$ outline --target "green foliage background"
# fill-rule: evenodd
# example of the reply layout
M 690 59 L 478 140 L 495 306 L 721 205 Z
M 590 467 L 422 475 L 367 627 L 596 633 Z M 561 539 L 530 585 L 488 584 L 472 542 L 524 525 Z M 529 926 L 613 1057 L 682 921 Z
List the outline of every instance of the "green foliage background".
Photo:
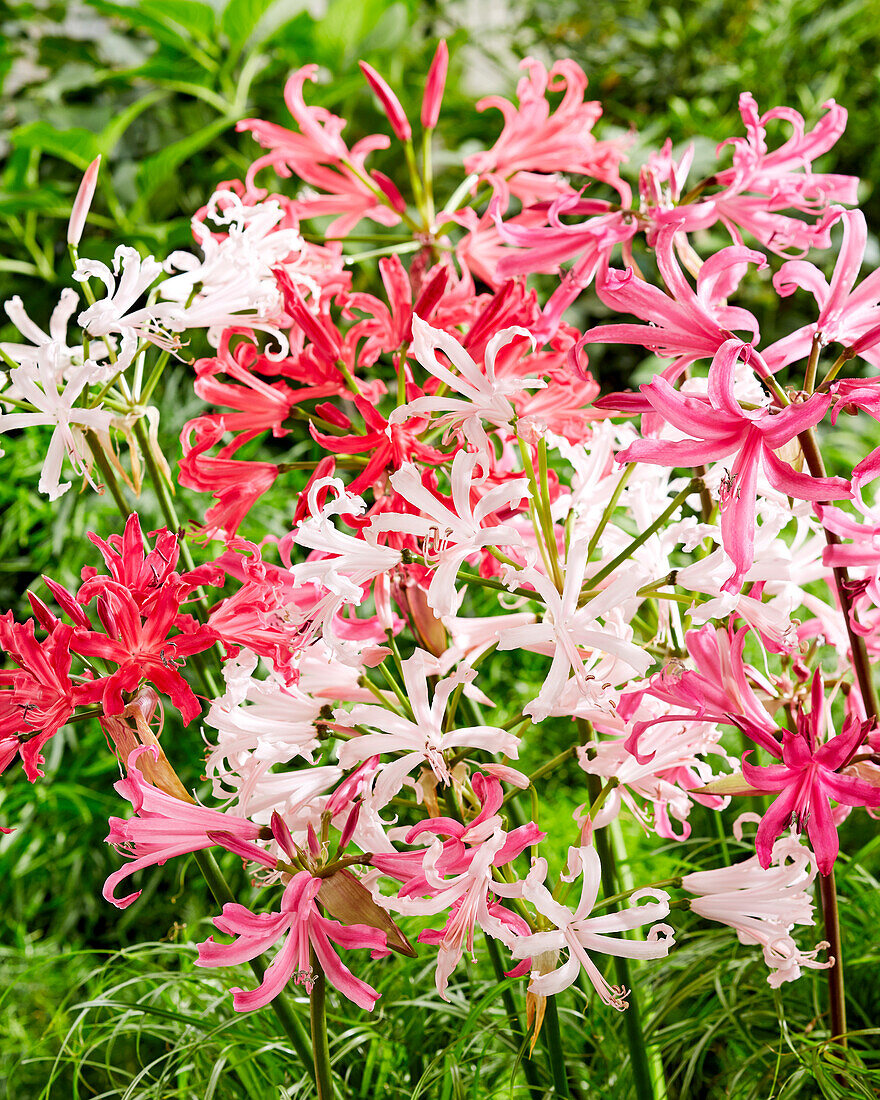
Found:
M 120 241 L 161 256 L 190 243 L 189 219 L 219 180 L 242 177 L 257 148 L 233 124 L 253 115 L 286 124 L 282 85 L 291 68 L 317 61 L 325 78 L 309 96 L 349 120 L 348 138 L 385 128 L 355 64 L 362 58 L 377 66 L 409 105 L 417 105 L 437 34 L 449 37 L 452 58 L 437 165 L 457 165 L 464 150 L 492 141 L 498 119 L 473 112 L 474 93 L 513 92 L 516 60 L 531 53 L 547 61 L 569 55 L 583 65 L 605 109 L 600 135 L 636 130 L 630 154 L 632 167 L 663 139 L 698 142 L 697 174 L 711 160 L 715 143 L 740 131 L 737 95 L 750 89 L 762 108 L 789 103 L 814 123 L 830 96 L 850 110 L 848 134 L 820 168 L 860 175 L 869 227 L 880 225 L 880 95 L 876 0 L 830 5 L 817 0 L 691 0 L 679 3 L 543 0 L 509 5 L 333 0 L 317 12 L 295 0 L 141 0 L 127 4 L 110 0 L 12 0 L 0 6 L 0 302 L 17 293 L 40 324 L 70 278 L 63 231 L 82 170 L 100 151 L 105 163 L 86 239 L 88 255 L 107 261 Z M 295 1097 L 310 1093 L 269 1012 L 243 1018 L 233 1015 L 227 986 L 250 977 L 194 970 L 194 942 L 205 937 L 213 907 L 193 865 L 182 862 L 142 874 L 143 897 L 123 913 L 102 902 L 100 888 L 119 858 L 103 844 L 108 815 L 122 811 L 111 785 L 117 773 L 98 731 L 77 726 L 52 741 L 46 780 L 31 787 L 15 769 L 3 778 L 1 818 L 17 830 L 0 842 L 0 1050 L 0 1095 L 11 1097 Z M 879 1066 L 873 1029 L 880 1014 L 876 928 L 880 918 L 880 839 L 865 816 L 844 826 L 841 888 L 851 1026 L 866 1031 L 852 1042 L 847 1085 L 837 1082 L 835 1054 L 814 1034 L 824 1004 L 821 974 L 773 993 L 756 953 L 679 912 L 680 946 L 669 961 L 636 971 L 646 1027 L 661 1057 L 670 1098 L 876 1096 Z M 410 963 L 368 963 L 362 971 L 384 994 L 373 1017 L 331 1001 L 333 1053 L 349 1097 L 461 1097 L 526 1096 L 499 989 L 488 963 L 468 963 L 447 1004 L 436 998 L 428 957 Z M 84 532 L 117 530 L 120 520 L 111 499 L 72 492 L 52 506 L 34 493 L 44 437 L 31 433 L 4 437 L 0 487 L 0 608 L 27 614 L 24 592 L 45 572 L 70 584 L 93 553 Z M 633 1089 L 620 1017 L 576 991 L 562 1008 L 568 1059 L 583 1097 L 627 1097 Z M 658 850 L 632 829 L 625 837 L 634 864 L 659 877 L 696 867 L 717 838 L 713 818 L 697 809 L 690 841 Z M 173 463 L 180 426 L 200 409 L 184 365 L 166 375 L 161 435 Z M 541 822 L 566 837 L 582 777 L 574 767 L 553 778 L 559 792 Z M 201 733 L 168 726 L 165 743 L 188 783 L 199 784 Z M 759 285 L 752 302 L 768 340 L 800 323 L 795 301 L 780 309 Z M 614 350 L 614 361 L 597 356 L 594 366 L 606 379 L 630 381 L 642 366 L 637 355 Z M 541 753 L 559 751 L 572 736 L 564 724 L 542 726 Z M 225 869 L 245 902 L 250 888 L 236 860 Z M 832 442 L 840 451 L 867 443 L 840 429 Z M 157 527 L 160 514 L 148 492 L 139 509 Z M 579 304 L 579 321 L 603 314 L 596 301 Z M 537 1051 L 534 1073 L 549 1090 L 548 1069 Z M 540 677 L 539 665 L 516 670 L 526 682 Z M 204 506 L 184 497 L 180 507 L 192 517 Z M 287 501 L 272 497 L 267 504 L 283 519 Z M 498 699 L 509 698 L 509 683 L 497 683 Z M 0 339 L 13 337 L 0 316 Z

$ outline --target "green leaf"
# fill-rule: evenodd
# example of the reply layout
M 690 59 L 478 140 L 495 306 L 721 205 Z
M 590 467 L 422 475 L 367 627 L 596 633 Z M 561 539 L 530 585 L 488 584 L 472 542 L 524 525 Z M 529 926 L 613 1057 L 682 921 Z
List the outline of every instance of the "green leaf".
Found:
M 202 129 L 177 141 L 142 161 L 137 171 L 137 184 L 140 197 L 133 218 L 142 216 L 150 198 L 167 178 L 183 163 L 211 142 L 222 132 L 235 124 L 232 118 L 222 117 Z
M 158 42 L 173 46 L 191 55 L 194 41 L 212 42 L 215 23 L 214 11 L 208 5 L 192 0 L 147 0 L 134 4 L 130 4 L 108 0 L 90 0 L 90 5 L 105 14 L 116 16 L 124 20 L 132 27 L 142 30 Z
M 272 4 L 274 0 L 229 0 L 221 16 L 220 28 L 229 39 L 233 49 L 237 53 L 241 50 L 262 17 Z
M 77 127 L 61 130 L 56 129 L 45 121 L 36 121 L 14 129 L 10 135 L 10 141 L 15 148 L 38 149 L 52 154 L 83 170 L 101 153 L 101 138 L 90 131 Z
M 323 19 L 315 24 L 315 45 L 324 61 L 338 71 L 340 59 L 350 58 L 354 53 L 358 45 L 378 21 L 385 5 L 371 0 L 332 0 Z
M 216 18 L 215 12 L 211 5 L 195 0 L 140 0 L 138 6 L 141 11 L 153 15 L 171 29 L 179 30 L 186 35 L 197 39 L 204 43 L 213 44 L 215 36 Z

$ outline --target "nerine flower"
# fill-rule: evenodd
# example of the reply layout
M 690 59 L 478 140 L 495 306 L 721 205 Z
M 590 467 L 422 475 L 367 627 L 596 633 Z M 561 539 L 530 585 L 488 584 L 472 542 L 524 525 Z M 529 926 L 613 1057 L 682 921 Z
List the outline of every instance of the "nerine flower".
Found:
M 661 375 L 639 388 L 650 406 L 665 421 L 689 437 L 681 440 L 639 439 L 617 455 L 618 463 L 643 462 L 671 466 L 698 466 L 736 455 L 721 491 L 721 530 L 724 547 L 736 569 L 724 586 L 724 591 L 736 591 L 753 561 L 755 513 L 758 471 L 762 469 L 773 488 L 799 499 L 826 500 L 850 497 L 850 483 L 839 477 L 817 478 L 797 471 L 777 456 L 777 450 L 822 419 L 832 400 L 827 394 L 813 394 L 804 402 L 783 408 L 744 409 L 734 395 L 735 366 L 741 356 L 750 354 L 749 347 L 734 339 L 722 343 L 710 366 L 707 397 L 687 395 L 675 390 Z
M 316 899 L 325 880 L 304 869 L 292 876 L 286 884 L 278 912 L 256 914 L 238 903 L 227 903 L 214 923 L 219 931 L 236 938 L 233 944 L 217 944 L 212 937 L 199 946 L 198 965 L 207 967 L 235 965 L 256 958 L 283 938 L 284 942 L 267 969 L 260 985 L 254 990 L 232 989 L 234 1006 L 237 1011 L 252 1011 L 265 1006 L 279 994 L 291 979 L 299 983 L 308 983 L 312 974 L 311 953 L 313 949 L 327 981 L 362 1009 L 371 1010 L 379 996 L 376 990 L 353 975 L 333 949 L 331 941 L 345 949 L 368 948 L 375 959 L 391 953 L 386 944 L 386 933 L 368 925 L 357 924 L 345 925 L 321 915 Z
M 605 680 L 618 678 L 611 672 L 614 666 L 623 665 L 627 671 L 643 675 L 653 659 L 624 636 L 628 628 L 615 621 L 615 614 L 620 605 L 631 598 L 638 584 L 631 576 L 619 576 L 602 592 L 581 606 L 580 601 L 587 561 L 588 540 L 582 537 L 571 544 L 566 560 L 564 586 L 561 594 L 546 576 L 531 567 L 510 574 L 518 584 L 526 583 L 534 587 L 544 603 L 541 621 L 501 631 L 498 646 L 499 650 L 528 649 L 552 657 L 552 663 L 539 694 L 522 709 L 537 722 L 554 712 L 571 674 L 583 696 L 597 697 Z
M 114 420 L 114 414 L 99 407 L 91 408 L 77 407 L 75 403 L 89 383 L 88 371 L 83 367 L 76 369 L 65 384 L 62 377 L 65 364 L 61 345 L 53 342 L 37 349 L 33 357 L 25 365 L 11 370 L 9 393 L 32 406 L 32 411 L 0 412 L 0 432 L 40 425 L 54 427 L 41 471 L 38 490 L 55 501 L 70 488 L 71 482 L 60 482 L 62 465 L 66 456 L 78 474 L 87 476 L 92 462 L 83 432 L 88 430 L 106 433 Z
M 813 925 L 813 900 L 809 890 L 816 876 L 814 857 L 793 837 L 781 837 L 772 846 L 771 866 L 762 866 L 757 855 L 728 867 L 690 873 L 682 877 L 682 888 L 694 896 L 689 907 L 704 918 L 733 927 L 742 944 L 756 944 L 762 948 L 765 962 L 771 971 L 766 980 L 774 989 L 801 976 L 801 967 L 824 970 L 834 964 L 833 958 L 823 963 L 816 960 L 817 951 L 829 945 L 823 941 L 813 951 L 801 952 L 791 935 L 794 925 Z M 742 815 L 733 828 L 739 840 L 743 819 L 754 815 Z
M 497 523 L 483 526 L 493 513 L 519 505 L 529 494 L 527 479 L 512 479 L 484 489 L 480 477 L 474 477 L 479 459 L 475 453 L 458 451 L 453 460 L 450 477 L 452 492 L 451 507 L 430 490 L 414 465 L 406 463 L 391 478 L 392 487 L 408 503 L 418 509 L 418 515 L 387 513 L 374 517 L 368 531 L 376 535 L 389 532 L 407 533 L 430 541 L 430 566 L 435 569 L 427 594 L 427 603 L 438 616 L 455 614 L 458 604 L 455 583 L 457 573 L 464 561 L 487 546 L 522 545 L 522 535 L 509 525 Z
M 441 671 L 438 661 L 425 651 L 417 651 L 402 664 L 404 689 L 414 716 L 410 718 L 377 705 L 357 704 L 349 711 L 339 710 L 334 714 L 335 721 L 345 727 L 366 726 L 382 732 L 361 734 L 343 743 L 339 750 L 340 765 L 346 769 L 374 755 L 402 752 L 398 758 L 382 766 L 374 788 L 375 802 L 384 806 L 399 790 L 405 777 L 421 764 L 427 764 L 441 784 L 449 784 L 451 777 L 445 754 L 448 750 L 469 747 L 517 758 L 519 738 L 510 732 L 494 726 L 477 725 L 446 730 L 444 720 L 448 701 L 454 691 L 474 678 L 475 672 L 467 669 L 457 671 L 437 682 L 429 702 L 427 677 Z
M 552 996 L 573 985 L 582 968 L 604 1003 L 621 1010 L 627 1007 L 626 990 L 609 985 L 590 956 L 591 951 L 601 954 L 645 959 L 666 957 L 673 942 L 674 931 L 668 924 L 658 923 L 651 927 L 645 940 L 627 940 L 613 935 L 662 919 L 669 914 L 668 896 L 664 891 L 649 889 L 641 890 L 630 896 L 631 906 L 619 912 L 590 917 L 598 895 L 601 873 L 599 856 L 592 847 L 570 847 L 567 880 L 582 876 L 581 898 L 574 912 L 553 899 L 546 885 L 547 863 L 543 858 L 535 859 L 525 880 L 513 887 L 497 883 L 495 889 L 503 895 L 522 896 L 556 927 L 551 931 L 538 932 L 518 939 L 511 950 L 514 958 L 527 959 L 567 950 L 568 958 L 560 967 L 544 973 L 533 970 L 529 990 L 539 996 Z
M 546 384 L 539 379 L 526 379 L 519 377 L 496 378 L 495 360 L 500 350 L 517 337 L 526 337 L 535 347 L 533 338 L 527 330 L 514 326 L 503 329 L 490 340 L 486 348 L 484 368 L 480 368 L 470 355 L 452 335 L 432 327 L 414 314 L 412 321 L 413 335 L 413 354 L 420 364 L 460 397 L 434 396 L 420 397 L 394 410 L 390 418 L 390 424 L 400 423 L 409 416 L 437 412 L 442 414 L 437 423 L 461 429 L 469 443 L 479 452 L 490 456 L 490 446 L 482 421 L 498 427 L 509 426 L 516 417 L 516 410 L 510 399 L 528 389 L 541 388 Z M 460 373 L 455 373 L 438 361 L 437 352 L 442 352 Z
M 216 811 L 171 795 L 147 782 L 138 765 L 138 758 L 146 751 L 159 760 L 158 751 L 149 745 L 134 749 L 128 759 L 128 775 L 114 785 L 117 793 L 132 804 L 134 816 L 127 820 L 114 817 L 109 818 L 110 832 L 106 839 L 131 861 L 107 878 L 103 891 L 104 898 L 121 909 L 129 906 L 141 895 L 138 891 L 120 899 L 113 893 L 119 883 L 144 867 L 164 864 L 169 858 L 214 846 L 220 842 L 210 834 L 228 834 L 238 842 L 237 851 L 250 853 L 251 857 L 262 861 L 265 852 L 253 843 L 260 834 L 260 826 L 242 817 Z
M 782 730 L 782 747 L 774 754 L 782 757 L 782 763 L 759 768 L 743 758 L 743 776 L 756 791 L 779 792 L 761 821 L 756 836 L 756 849 L 762 868 L 771 863 L 773 842 L 791 821 L 800 831 L 806 830 L 815 853 L 817 867 L 823 875 L 830 875 L 839 850 L 839 843 L 830 803 L 832 799 L 846 806 L 880 807 L 880 787 L 840 771 L 847 765 L 867 736 L 869 725 L 850 713 L 841 732 L 825 742 L 826 710 L 821 673 L 817 669 L 812 680 L 810 714 L 799 709 L 796 731 Z M 748 721 L 740 721 L 743 730 L 751 736 Z

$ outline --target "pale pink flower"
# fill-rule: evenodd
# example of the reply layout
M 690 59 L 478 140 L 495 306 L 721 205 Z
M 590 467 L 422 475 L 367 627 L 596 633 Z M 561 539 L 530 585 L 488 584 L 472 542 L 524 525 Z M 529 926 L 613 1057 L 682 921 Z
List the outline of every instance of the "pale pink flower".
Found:
M 612 934 L 628 931 L 663 918 L 669 914 L 669 898 L 664 891 L 649 889 L 639 891 L 631 896 L 629 907 L 619 912 L 590 917 L 598 895 L 601 874 L 599 857 L 592 847 L 573 848 L 569 849 L 567 880 L 582 876 L 581 898 L 574 912 L 554 900 L 546 885 L 547 863 L 543 858 L 535 859 L 526 879 L 514 887 L 496 884 L 496 891 L 506 896 L 522 896 L 555 926 L 554 930 L 539 932 L 518 939 L 512 949 L 513 957 L 521 959 L 568 951 L 568 958 L 561 966 L 549 972 L 532 972 L 529 991 L 543 997 L 555 995 L 573 984 L 582 968 L 604 1003 L 621 1010 L 627 1007 L 627 990 L 609 985 L 590 956 L 590 952 L 636 959 L 665 958 L 674 942 L 672 927 L 662 923 L 653 924 L 645 940 L 623 939 Z
M 79 186 L 71 211 L 67 235 L 67 243 L 75 247 L 79 244 L 94 194 L 101 161 L 101 154 L 88 167 Z
M 631 599 L 641 581 L 632 575 L 619 576 L 599 595 L 579 606 L 587 565 L 588 540 L 584 538 L 571 543 L 565 564 L 563 592 L 559 592 L 547 577 L 531 567 L 510 574 L 514 583 L 532 585 L 544 603 L 540 622 L 503 630 L 498 645 L 499 650 L 526 649 L 552 657 L 552 663 L 539 694 L 522 709 L 538 723 L 555 711 L 569 678 L 573 674 L 580 693 L 590 698 L 601 691 L 604 680 L 615 678 L 613 668 L 619 663 L 631 671 L 643 676 L 653 659 L 629 640 L 632 632 L 614 616 L 621 605 Z
M 517 85 L 518 108 L 501 96 L 486 97 L 478 102 L 477 110 L 499 109 L 504 117 L 504 129 L 492 149 L 466 157 L 465 171 L 488 177 L 497 187 L 507 187 L 527 203 L 536 197 L 526 181 L 516 179 L 519 173 L 575 172 L 620 185 L 618 167 L 624 156 L 624 141 L 598 141 L 590 132 L 603 111 L 598 101 L 584 101 L 587 79 L 581 68 L 571 59 L 558 60 L 548 72 L 540 61 L 527 57 L 520 65 L 529 72 Z M 564 91 L 562 102 L 553 112 L 545 96 L 549 92 Z M 571 189 L 560 181 L 555 192 Z
M 430 542 L 429 568 L 435 569 L 426 595 L 428 604 L 438 616 L 453 615 L 460 601 L 455 588 L 456 576 L 463 563 L 487 546 L 514 546 L 522 544 L 522 536 L 513 528 L 504 524 L 483 525 L 496 512 L 518 506 L 529 494 L 527 479 L 521 478 L 507 480 L 484 489 L 485 473 L 481 479 L 474 476 L 479 457 L 475 454 L 458 450 L 453 460 L 451 474 L 452 499 L 450 508 L 424 484 L 417 468 L 409 462 L 391 476 L 391 485 L 404 500 L 418 509 L 418 515 L 383 513 L 372 519 L 368 532 L 376 535 L 390 532 L 407 533 Z
M 428 765 L 440 783 L 449 784 L 451 776 L 445 752 L 467 746 L 494 754 L 517 758 L 519 739 L 512 733 L 497 727 L 482 725 L 445 729 L 445 712 L 450 697 L 459 685 L 464 685 L 475 677 L 474 670 L 463 668 L 443 678 L 434 687 L 432 700 L 428 694 L 428 677 L 436 675 L 441 669 L 436 659 L 420 649 L 402 664 L 404 687 L 413 715 L 411 719 L 377 705 L 356 705 L 349 711 L 337 710 L 334 721 L 346 729 L 364 725 L 378 731 L 353 737 L 339 747 L 339 764 L 344 770 L 374 755 L 397 753 L 404 754 L 384 765 L 375 785 L 375 796 L 379 804 L 386 804 L 399 790 L 406 776 L 423 763 Z
M 774 989 L 801 976 L 801 968 L 825 969 L 835 964 L 833 958 L 823 963 L 816 960 L 817 952 L 828 945 L 822 942 L 811 952 L 801 952 L 790 934 L 795 925 L 813 925 L 813 900 L 810 890 L 816 875 L 815 858 L 796 838 L 784 837 L 774 842 L 770 867 L 762 867 L 756 855 L 732 866 L 687 874 L 682 879 L 682 889 L 695 896 L 690 903 L 690 908 L 704 918 L 730 926 L 735 930 L 741 943 L 758 945 L 762 948 L 765 962 L 771 971 L 766 980 Z M 756 815 L 743 815 L 736 821 L 735 830 L 739 840 L 742 820 Z
M 458 396 L 423 396 L 397 408 L 391 413 L 390 424 L 399 423 L 411 416 L 434 412 L 442 413 L 436 424 L 461 429 L 469 443 L 482 454 L 490 456 L 490 445 L 483 426 L 484 421 L 496 427 L 508 427 L 516 417 L 516 409 L 509 398 L 528 389 L 542 388 L 546 383 L 538 379 L 524 379 L 520 377 L 497 378 L 495 368 L 496 355 L 516 337 L 525 337 L 535 346 L 534 339 L 528 331 L 513 325 L 498 332 L 487 344 L 483 369 L 452 335 L 429 325 L 420 318 L 413 315 L 413 354 L 420 364 Z M 455 373 L 438 361 L 437 352 L 442 352 L 459 372 Z

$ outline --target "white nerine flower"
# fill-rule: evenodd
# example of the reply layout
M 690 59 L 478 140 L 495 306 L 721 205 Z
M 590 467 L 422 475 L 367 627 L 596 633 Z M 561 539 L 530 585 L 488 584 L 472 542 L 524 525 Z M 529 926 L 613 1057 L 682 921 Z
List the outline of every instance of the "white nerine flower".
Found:
M 392 485 L 398 494 L 420 511 L 421 515 L 384 513 L 372 520 L 368 533 L 378 534 L 388 532 L 407 533 L 426 540 L 426 557 L 435 569 L 427 594 L 427 602 L 438 616 L 454 614 L 460 602 L 455 586 L 455 578 L 463 562 L 486 546 L 520 546 L 524 543 L 518 531 L 507 525 L 482 526 L 486 517 L 501 509 L 513 508 L 529 495 L 528 482 L 525 478 L 504 482 L 482 493 L 476 505 L 472 504 L 472 489 L 479 486 L 482 479 L 473 477 L 479 456 L 459 450 L 453 460 L 451 478 L 453 510 L 448 507 L 424 485 L 416 465 L 406 463 L 390 477 Z
M 444 397 L 425 396 L 398 408 L 391 414 L 390 423 L 399 423 L 412 416 L 433 412 L 443 413 L 437 424 L 461 428 L 468 442 L 481 454 L 490 455 L 490 447 L 482 421 L 497 427 L 509 426 L 517 415 L 509 397 L 528 389 L 543 388 L 547 383 L 538 379 L 511 378 L 497 379 L 495 373 L 495 360 L 499 350 L 517 336 L 525 336 L 535 345 L 534 337 L 525 329 L 514 326 L 499 331 L 486 346 L 485 368 L 481 369 L 453 336 L 428 324 L 415 315 L 412 320 L 413 336 L 412 352 L 422 366 L 461 397 Z M 437 351 L 443 352 L 458 371 L 458 375 L 438 362 Z
M 631 600 L 643 580 L 632 570 L 618 577 L 600 594 L 582 606 L 578 606 L 586 570 L 588 541 L 580 538 L 570 545 L 565 567 L 563 592 L 559 593 L 551 581 L 536 569 L 508 570 L 508 580 L 514 584 L 531 584 L 543 601 L 544 611 L 540 622 L 503 631 L 498 646 L 498 650 L 525 649 L 552 657 L 552 663 L 540 692 L 523 710 L 538 723 L 555 711 L 572 673 L 580 693 L 593 703 L 599 703 L 606 681 L 619 682 L 624 678 L 614 667 L 621 662 L 627 670 L 643 676 L 653 659 L 629 640 L 630 631 L 619 612 L 620 606 Z
M 444 752 L 466 746 L 517 758 L 519 738 L 502 728 L 483 725 L 444 730 L 446 706 L 450 696 L 459 685 L 469 683 L 476 676 L 472 669 L 460 669 L 437 683 L 429 703 L 427 678 L 440 672 L 439 660 L 424 651 L 417 651 L 403 663 L 404 689 L 412 709 L 413 720 L 378 705 L 356 705 L 351 711 L 339 710 L 334 715 L 335 721 L 347 727 L 366 726 L 383 732 L 359 735 L 341 745 L 339 752 L 340 764 L 344 770 L 374 755 L 403 752 L 402 757 L 382 766 L 374 787 L 375 805 L 382 806 L 399 791 L 406 776 L 422 764 L 427 764 L 441 783 L 447 784 L 451 779 Z
M 169 333 L 179 332 L 185 327 L 180 308 L 172 303 L 155 303 L 133 310 L 137 301 L 143 296 L 162 273 L 162 265 L 151 256 L 143 260 L 134 248 L 120 244 L 115 251 L 112 270 L 102 262 L 85 259 L 78 260 L 72 276 L 82 283 L 95 276 L 104 283 L 107 293 L 105 298 L 97 301 L 78 316 L 79 324 L 93 337 L 103 337 L 113 333 L 120 333 L 124 341 L 142 337 L 158 345 L 172 350 L 179 347 L 179 341 Z
M 688 874 L 682 878 L 682 887 L 695 896 L 691 903 L 692 910 L 707 919 L 728 925 L 736 930 L 740 943 L 762 946 L 765 962 L 771 970 L 767 980 L 774 989 L 801 976 L 801 967 L 811 969 L 826 969 L 834 964 L 834 959 L 818 962 L 816 954 L 829 945 L 823 941 L 809 952 L 802 952 L 790 934 L 795 925 L 813 925 L 813 901 L 809 890 L 816 876 L 814 856 L 796 837 L 780 837 L 774 844 L 771 867 L 763 869 L 756 855 L 733 866 Z M 736 822 L 734 832 L 740 839 L 742 822 L 747 819 L 757 819 L 757 815 L 743 814 Z
M 308 499 L 311 517 L 300 524 L 293 538 L 296 545 L 307 548 L 322 556 L 291 567 L 290 571 L 298 585 L 310 583 L 318 584 L 340 598 L 339 604 L 346 602 L 360 604 L 364 597 L 363 586 L 400 563 L 402 555 L 398 549 L 383 547 L 337 530 L 329 518 L 338 514 L 358 516 L 366 510 L 363 498 L 347 493 L 340 479 L 320 478 L 311 487 Z M 335 490 L 335 495 L 329 496 L 322 509 L 318 504 L 317 495 L 325 486 Z
M 39 491 L 48 495 L 50 500 L 57 499 L 70 488 L 71 482 L 61 483 L 60 478 L 64 456 L 69 459 L 78 475 L 87 474 L 90 467 L 88 449 L 81 429 L 107 432 L 114 418 L 113 414 L 98 407 L 93 409 L 78 408 L 73 405 L 88 382 L 87 372 L 82 368 L 63 384 L 61 350 L 56 344 L 49 344 L 39 350 L 34 361 L 10 372 L 10 392 L 33 407 L 33 411 L 0 412 L 0 432 L 40 425 L 54 426 L 54 430 L 48 446 L 38 486 Z
M 231 191 L 221 190 L 213 194 L 207 205 L 206 220 L 193 219 L 192 232 L 205 257 L 201 260 L 191 252 L 178 251 L 171 254 L 165 265 L 166 270 L 180 272 L 161 283 L 160 292 L 164 300 L 177 303 L 181 310 L 183 328 L 207 328 L 209 342 L 216 346 L 224 329 L 234 325 L 267 331 L 278 343 L 280 349 L 271 353 L 271 358 L 280 358 L 288 354 L 289 344 L 277 327 L 284 315 L 284 302 L 273 270 L 283 266 L 293 280 L 315 295 L 320 291 L 313 278 L 297 269 L 305 246 L 297 230 L 277 228 L 286 215 L 279 203 L 270 200 L 248 207 Z M 208 219 L 221 228 L 222 236 L 211 230 Z

